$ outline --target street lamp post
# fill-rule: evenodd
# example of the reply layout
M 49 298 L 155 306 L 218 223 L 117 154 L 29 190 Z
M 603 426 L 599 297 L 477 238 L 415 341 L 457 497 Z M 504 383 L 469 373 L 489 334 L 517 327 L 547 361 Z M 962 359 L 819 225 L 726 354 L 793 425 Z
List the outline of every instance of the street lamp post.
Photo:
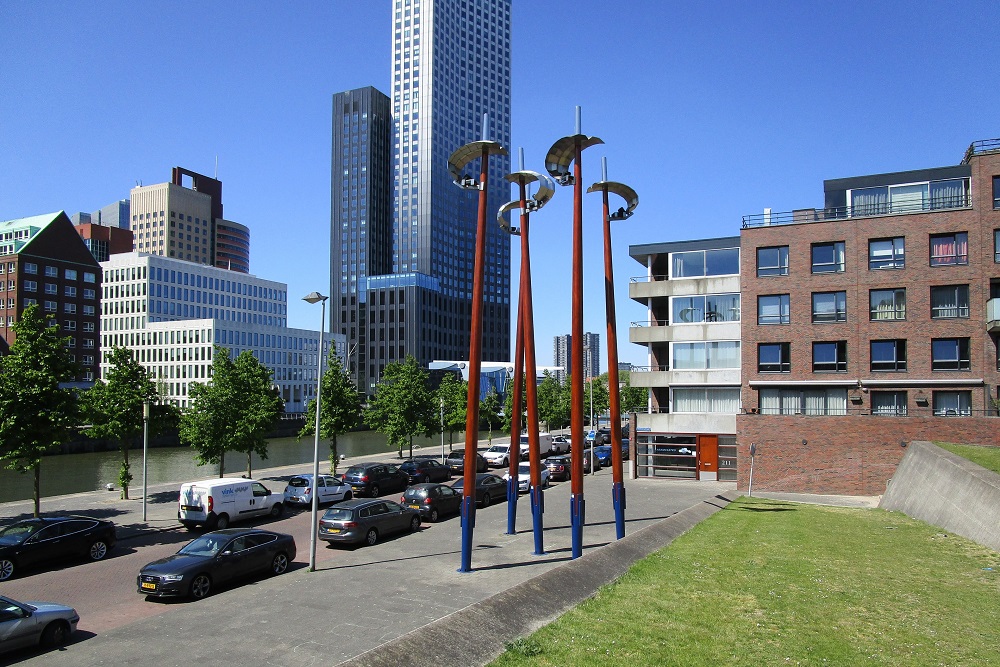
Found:
M 315 572 L 316 554 L 316 544 L 318 528 L 318 513 L 317 486 L 319 470 L 318 457 L 320 433 L 320 422 L 321 390 L 323 367 L 323 341 L 325 330 L 325 304 L 328 297 L 317 292 L 313 292 L 302 298 L 310 304 L 321 303 L 321 325 L 317 347 L 318 367 L 317 385 L 315 403 L 315 423 L 313 469 L 311 484 L 311 515 L 310 554 L 308 571 Z
M 441 461 L 443 465 L 445 463 L 444 440 L 444 399 L 442 396 L 440 399 L 440 413 L 441 435 Z
M 143 522 L 147 522 L 147 487 L 148 467 L 147 463 L 148 455 L 148 428 L 150 416 L 150 404 L 148 400 L 143 403 L 143 495 L 142 518 Z

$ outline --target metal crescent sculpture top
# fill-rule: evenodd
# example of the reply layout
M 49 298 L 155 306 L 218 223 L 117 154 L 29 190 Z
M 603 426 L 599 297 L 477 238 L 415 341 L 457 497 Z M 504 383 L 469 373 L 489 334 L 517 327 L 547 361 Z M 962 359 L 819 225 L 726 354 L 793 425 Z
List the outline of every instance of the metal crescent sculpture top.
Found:
M 484 150 L 490 155 L 508 155 L 507 151 L 497 142 L 481 140 L 471 142 L 455 150 L 448 159 L 449 169 L 455 184 L 464 189 L 481 189 L 481 184 L 472 176 L 463 172 L 466 165 L 483 155 Z
M 554 143 L 547 153 L 545 160 L 546 168 L 550 175 L 561 185 L 569 185 L 573 183 L 573 177 L 569 167 L 575 158 L 577 143 L 579 141 L 581 150 L 597 144 L 604 144 L 603 140 L 595 136 L 589 136 L 581 134 L 576 134 L 561 138 Z
M 549 176 L 528 170 L 523 170 L 509 174 L 504 178 L 513 183 L 526 184 L 539 181 L 539 188 L 526 203 L 527 213 L 539 210 L 553 197 L 555 190 L 555 183 Z M 505 217 L 506 213 L 515 208 L 520 208 L 520 199 L 505 203 L 498 211 L 497 217 L 498 223 L 504 231 L 516 236 L 520 233 L 520 229 L 511 225 Z
M 638 203 L 638 198 L 636 192 L 630 187 L 622 183 L 610 181 L 602 181 L 593 184 L 587 191 L 588 193 L 602 191 L 607 191 L 618 195 L 626 201 L 626 207 L 622 207 L 613 212 L 609 216 L 611 220 L 622 220 L 626 219 L 632 215 Z

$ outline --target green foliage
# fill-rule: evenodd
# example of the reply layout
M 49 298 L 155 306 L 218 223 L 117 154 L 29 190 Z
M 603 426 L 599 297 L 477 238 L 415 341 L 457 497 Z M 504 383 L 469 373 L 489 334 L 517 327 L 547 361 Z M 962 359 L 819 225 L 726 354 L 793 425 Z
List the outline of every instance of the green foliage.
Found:
M 0 461 L 6 467 L 21 473 L 32 472 L 34 476 L 34 515 L 38 517 L 40 508 L 39 488 L 41 458 L 44 454 L 66 442 L 79 423 L 78 396 L 70 389 L 60 388 L 60 383 L 73 381 L 79 369 L 67 349 L 68 337 L 60 336 L 54 318 L 44 317 L 37 304 L 27 307 L 13 327 L 16 338 L 7 355 L 0 358 Z
M 480 403 L 479 415 L 481 424 L 485 424 L 489 430 L 488 441 L 492 445 L 492 433 L 494 425 L 498 426 L 503 423 L 502 406 L 498 394 L 495 389 L 491 388 L 484 399 Z
M 436 393 L 439 405 L 442 398 L 444 402 L 444 429 L 449 435 L 449 447 L 453 442 L 453 436 L 456 431 L 464 431 L 467 418 L 467 401 L 468 383 L 458 379 L 453 374 L 448 374 L 443 377 Z
M 1000 447 L 989 445 L 959 445 L 939 442 L 935 442 L 935 444 L 946 450 L 969 460 L 983 467 L 996 473 L 1000 474 Z
M 364 416 L 365 421 L 371 428 L 384 434 L 389 444 L 398 446 L 398 453 L 402 458 L 402 447 L 409 441 L 412 451 L 412 437 L 419 434 L 432 435 L 438 432 L 438 403 L 428 387 L 429 374 L 419 366 L 415 358 L 408 354 L 404 362 L 392 362 L 385 367 L 375 393 Z
M 543 374 L 543 379 L 538 388 L 537 398 L 538 404 L 538 416 L 540 421 L 545 423 L 549 430 L 562 429 L 570 423 L 570 411 L 569 386 L 561 384 L 547 369 Z
M 619 377 L 619 382 L 624 383 L 620 390 L 620 405 L 621 415 L 623 416 L 631 412 L 644 412 L 648 404 L 648 389 L 641 387 L 633 387 L 630 383 L 630 373 L 626 372 L 620 372 Z
M 94 437 L 118 441 L 122 456 L 119 478 L 122 499 L 128 499 L 132 476 L 129 472 L 128 456 L 130 446 L 143 432 L 143 402 L 155 402 L 157 397 L 156 386 L 151 372 L 143 367 L 136 359 L 132 351 L 123 347 L 115 347 L 108 356 L 109 367 L 105 380 L 99 380 L 82 396 L 85 413 L 91 426 L 89 434 Z
M 530 637 L 528 638 L 519 638 L 505 644 L 505 649 L 510 652 L 522 657 L 529 657 L 536 656 L 542 653 L 542 648 L 539 642 Z
M 321 384 L 320 407 L 320 437 L 330 440 L 330 469 L 332 474 L 336 473 L 338 459 L 337 436 L 351 431 L 359 425 L 361 418 L 361 397 L 335 350 L 331 346 Z M 315 398 L 308 402 L 306 410 L 305 424 L 298 434 L 300 438 L 315 435 L 315 417 L 316 411 Z
M 508 384 L 508 389 L 505 397 L 502 416 L 501 429 L 509 434 L 512 428 L 513 406 L 513 398 L 514 392 L 513 379 Z M 521 397 L 521 408 L 520 421 L 521 429 L 524 430 L 526 422 L 526 383 L 522 378 Z
M 606 373 L 584 382 L 584 412 L 589 422 L 590 415 L 593 415 L 593 421 L 591 427 L 596 428 L 599 420 L 599 416 L 608 412 L 610 404 L 608 387 L 607 385 L 608 377 Z

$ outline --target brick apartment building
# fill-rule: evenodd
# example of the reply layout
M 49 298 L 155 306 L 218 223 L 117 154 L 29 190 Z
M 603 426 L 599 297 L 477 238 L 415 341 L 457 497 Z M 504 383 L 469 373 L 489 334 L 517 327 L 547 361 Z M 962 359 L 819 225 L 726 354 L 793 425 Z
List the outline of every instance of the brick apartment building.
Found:
M 959 165 L 824 181 L 825 208 L 745 216 L 741 235 L 742 353 L 741 413 L 736 418 L 739 488 L 747 488 L 750 471 L 749 447 L 755 443 L 754 488 L 763 490 L 870 495 L 882 494 L 909 442 L 918 439 L 989 445 L 1000 445 L 997 397 L 1000 390 L 1000 140 L 974 142 Z

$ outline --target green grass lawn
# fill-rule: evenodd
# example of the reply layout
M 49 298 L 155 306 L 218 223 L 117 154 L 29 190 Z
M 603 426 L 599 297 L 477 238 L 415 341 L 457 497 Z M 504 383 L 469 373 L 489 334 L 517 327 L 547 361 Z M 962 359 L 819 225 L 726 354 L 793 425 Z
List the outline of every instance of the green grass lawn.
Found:
M 961 445 L 935 442 L 936 445 L 946 450 L 969 460 L 1000 475 L 1000 447 L 971 445 Z
M 820 665 L 833 667 L 880 665 L 917 666 L 1000 665 L 1000 554 L 899 513 L 881 510 L 834 508 L 743 497 L 665 547 L 639 562 L 619 581 L 600 590 L 597 595 L 529 637 L 515 641 L 491 666 L 523 665 L 733 666 Z

